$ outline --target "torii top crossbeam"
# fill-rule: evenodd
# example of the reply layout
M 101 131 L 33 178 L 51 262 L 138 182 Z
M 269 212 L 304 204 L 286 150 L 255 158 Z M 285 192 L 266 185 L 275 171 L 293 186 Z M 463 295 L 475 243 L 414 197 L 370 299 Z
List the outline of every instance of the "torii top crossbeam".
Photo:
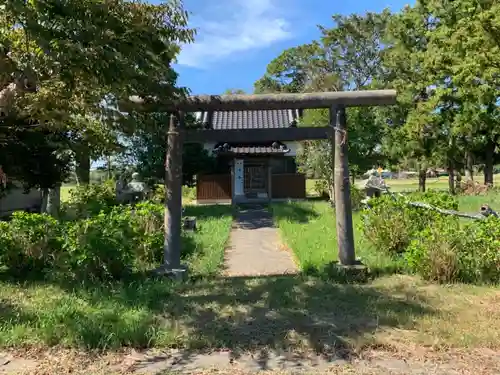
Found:
M 396 90 L 366 90 L 364 91 L 352 91 L 303 93 L 297 94 L 291 93 L 269 94 L 255 94 L 247 95 L 243 94 L 233 95 L 206 95 L 190 96 L 170 104 L 156 104 L 151 106 L 156 108 L 156 110 L 194 112 L 199 111 L 226 110 L 260 110 L 283 109 L 303 109 L 330 108 L 334 106 L 344 107 L 363 106 L 372 106 L 391 105 L 396 103 Z M 146 100 L 136 96 L 130 98 L 131 105 L 141 107 L 146 110 L 149 105 Z

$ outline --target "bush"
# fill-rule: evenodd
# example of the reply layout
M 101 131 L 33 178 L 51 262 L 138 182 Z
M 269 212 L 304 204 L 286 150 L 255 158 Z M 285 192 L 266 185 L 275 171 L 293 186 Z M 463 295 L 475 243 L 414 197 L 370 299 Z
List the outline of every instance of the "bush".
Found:
M 410 270 L 419 274 L 426 279 L 439 282 L 455 282 L 484 283 L 500 281 L 500 219 L 491 217 L 483 221 L 475 221 L 461 227 L 457 220 L 444 220 L 421 232 L 418 238 L 413 241 L 405 255 Z
M 72 276 L 81 279 L 118 279 L 130 273 L 134 264 L 134 253 L 136 242 L 135 234 L 132 225 L 130 209 L 118 207 L 107 213 L 102 212 L 95 216 L 66 224 L 66 234 L 63 249 L 68 255 Z
M 365 212 L 364 236 L 377 250 L 395 256 L 401 256 L 406 262 L 408 271 L 421 275 L 425 279 L 443 283 L 462 281 L 474 283 L 500 282 L 500 219 L 492 216 L 484 220 L 477 220 L 464 224 L 457 216 L 446 216 L 434 211 L 407 205 L 407 200 L 424 202 L 445 209 L 457 209 L 458 205 L 454 197 L 441 193 L 412 194 L 407 198 L 400 197 L 396 199 L 386 196 L 370 201 L 372 209 Z
M 62 205 L 63 217 L 70 219 L 91 217 L 98 214 L 102 211 L 109 212 L 114 206 L 118 204 L 116 197 L 115 185 L 113 181 L 110 180 L 100 185 L 94 184 L 82 185 L 78 186 L 71 190 L 68 201 Z
M 109 208 L 93 216 L 71 221 L 59 221 L 45 214 L 14 213 L 11 222 L 0 222 L 0 265 L 6 266 L 11 274 L 27 276 L 31 274 L 43 275 L 47 277 L 79 279 L 94 279 L 105 280 L 122 278 L 134 270 L 140 270 L 158 263 L 162 260 L 163 248 L 163 206 L 150 202 L 138 203 L 134 208 L 130 206 L 118 206 Z
M 152 193 L 151 200 L 156 203 L 164 203 L 165 201 L 165 190 L 164 185 L 158 185 L 155 186 Z M 195 201 L 196 199 L 196 187 L 182 186 L 182 196 L 183 200 L 188 201 Z
M 353 210 L 358 210 L 362 208 L 362 202 L 366 197 L 365 192 L 362 190 L 358 188 L 353 184 L 352 186 L 351 184 L 351 205 Z
M 163 254 L 164 232 L 163 228 L 164 222 L 164 209 L 163 205 L 152 202 L 141 202 L 135 206 L 135 209 L 131 219 L 131 224 L 133 227 L 135 242 L 135 252 L 136 260 L 141 264 L 147 264 L 158 263 L 162 261 Z
M 394 200 L 391 196 L 384 195 L 384 196 L 370 200 L 370 209 L 363 212 L 364 220 L 362 229 L 365 238 L 377 250 L 392 256 L 400 254 L 404 252 L 411 241 L 412 227 L 410 218 L 407 208 L 402 200 Z
M 45 214 L 33 214 L 22 212 L 14 212 L 11 222 L 0 222 L 0 264 L 9 267 L 10 271 L 15 274 L 21 274 L 31 272 L 38 273 L 55 266 L 62 256 L 61 249 L 62 240 L 60 223 L 52 217 Z
M 456 220 L 443 220 L 421 231 L 416 239 L 412 240 L 405 254 L 405 258 L 410 271 L 421 275 L 424 279 L 440 282 L 450 282 L 458 279 L 460 273 L 459 254 L 462 252 L 464 243 L 461 231 Z
M 392 256 L 404 253 L 407 248 L 418 233 L 434 223 L 442 219 L 443 215 L 431 210 L 410 206 L 406 203 L 410 201 L 417 202 L 423 202 L 440 208 L 456 210 L 458 207 L 458 201 L 453 197 L 445 193 L 437 192 L 427 192 L 394 197 L 389 195 L 384 195 L 378 198 L 374 198 L 370 200 L 370 209 L 363 211 L 364 219 L 363 232 L 365 237 L 376 249 Z
M 500 218 L 491 216 L 484 220 L 472 222 L 464 228 L 464 248 L 460 258 L 461 266 L 461 280 L 469 282 L 473 282 L 477 281 L 484 282 L 500 282 Z

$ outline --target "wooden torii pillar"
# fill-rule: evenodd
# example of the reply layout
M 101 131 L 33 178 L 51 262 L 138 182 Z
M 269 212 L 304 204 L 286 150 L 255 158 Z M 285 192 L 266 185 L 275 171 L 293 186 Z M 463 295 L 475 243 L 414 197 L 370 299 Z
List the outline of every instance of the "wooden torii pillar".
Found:
M 341 265 L 350 266 L 356 263 L 353 230 L 349 170 L 348 165 L 346 108 L 356 106 L 370 106 L 391 105 L 396 103 L 396 90 L 367 90 L 344 92 L 325 92 L 298 94 L 226 95 L 206 95 L 186 97 L 174 103 L 161 104 L 158 100 L 152 100 L 153 105 L 138 97 L 131 97 L 129 101 L 121 104 L 121 108 L 143 111 L 166 112 L 176 113 L 177 121 L 172 116 L 169 127 L 166 158 L 165 191 L 165 218 L 164 265 L 161 272 L 178 277 L 186 272 L 180 265 L 181 243 L 182 185 L 182 142 L 201 142 L 205 141 L 236 142 L 243 140 L 247 142 L 256 142 L 280 140 L 299 140 L 331 138 L 334 149 L 334 163 L 335 199 L 338 257 Z M 283 129 L 258 129 L 236 130 L 184 129 L 184 112 L 227 110 L 313 109 L 328 108 L 330 112 L 330 123 L 325 127 L 302 127 Z

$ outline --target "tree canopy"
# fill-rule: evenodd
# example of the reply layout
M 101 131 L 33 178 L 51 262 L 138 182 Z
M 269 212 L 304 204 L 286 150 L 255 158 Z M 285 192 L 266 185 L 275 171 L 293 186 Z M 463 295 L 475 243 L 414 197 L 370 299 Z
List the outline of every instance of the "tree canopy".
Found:
M 177 75 L 171 65 L 180 48 L 180 44 L 191 41 L 194 33 L 187 25 L 187 15 L 180 1 L 171 1 L 155 5 L 144 2 L 119 0 L 111 1 L 86 0 L 58 2 L 54 1 L 26 1 L 15 0 L 0 4 L 0 106 L 6 126 L 0 126 L 0 148 L 14 140 L 8 138 L 13 128 L 29 131 L 48 131 L 61 132 L 65 135 L 68 147 L 79 150 L 91 148 L 95 151 L 115 145 L 113 139 L 116 130 L 121 130 L 120 114 L 112 108 L 116 100 L 133 95 L 155 96 L 167 99 L 183 94 L 185 90 L 176 86 Z M 2 165 L 6 173 L 14 173 L 10 165 Z
M 488 1 L 466 0 L 462 1 L 436 0 L 417 0 L 414 6 L 407 6 L 397 14 L 388 12 L 332 16 L 333 26 L 319 26 L 321 37 L 310 43 L 288 49 L 270 62 L 264 75 L 255 84 L 255 92 L 296 92 L 342 90 L 361 90 L 371 88 L 395 88 L 398 92 L 398 104 L 393 107 L 352 109 L 348 111 L 350 165 L 355 174 L 377 165 L 405 165 L 409 161 L 421 171 L 421 188 L 425 190 L 425 174 L 428 167 L 444 167 L 452 172 L 470 168 L 470 161 L 484 165 L 484 183 L 493 183 L 493 164 L 499 160 L 500 133 L 499 112 L 500 22 L 499 3 Z M 331 176 L 329 148 L 324 142 L 304 142 L 302 165 L 309 173 Z M 327 111 L 308 111 L 304 116 L 303 123 L 327 125 L 329 120 Z

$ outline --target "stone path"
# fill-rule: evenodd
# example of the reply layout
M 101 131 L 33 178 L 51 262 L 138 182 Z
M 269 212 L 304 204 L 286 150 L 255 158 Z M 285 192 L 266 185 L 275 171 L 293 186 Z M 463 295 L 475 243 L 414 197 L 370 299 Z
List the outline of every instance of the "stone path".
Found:
M 466 352 L 445 352 L 399 353 L 379 351 L 369 351 L 358 357 L 345 359 L 334 357 L 315 355 L 304 356 L 297 353 L 281 353 L 261 351 L 236 355 L 230 351 L 206 353 L 205 354 L 179 351 L 169 351 L 165 352 L 151 351 L 145 353 L 133 352 L 101 357 L 72 356 L 59 358 L 52 353 L 46 356 L 39 355 L 37 360 L 23 360 L 10 357 L 8 363 L 0 364 L 0 375 L 50 375 L 54 374 L 67 375 L 211 375 L 321 375 L 325 374 L 338 375 L 498 375 L 500 371 L 500 353 L 488 350 Z
M 240 210 L 233 225 L 233 228 L 230 235 L 230 245 L 226 252 L 225 266 L 226 270 L 226 276 L 250 276 L 271 275 L 288 274 L 297 272 L 297 266 L 293 260 L 292 255 L 287 249 L 282 247 L 279 239 L 278 230 L 274 225 L 272 216 L 266 208 L 262 207 L 253 207 Z

